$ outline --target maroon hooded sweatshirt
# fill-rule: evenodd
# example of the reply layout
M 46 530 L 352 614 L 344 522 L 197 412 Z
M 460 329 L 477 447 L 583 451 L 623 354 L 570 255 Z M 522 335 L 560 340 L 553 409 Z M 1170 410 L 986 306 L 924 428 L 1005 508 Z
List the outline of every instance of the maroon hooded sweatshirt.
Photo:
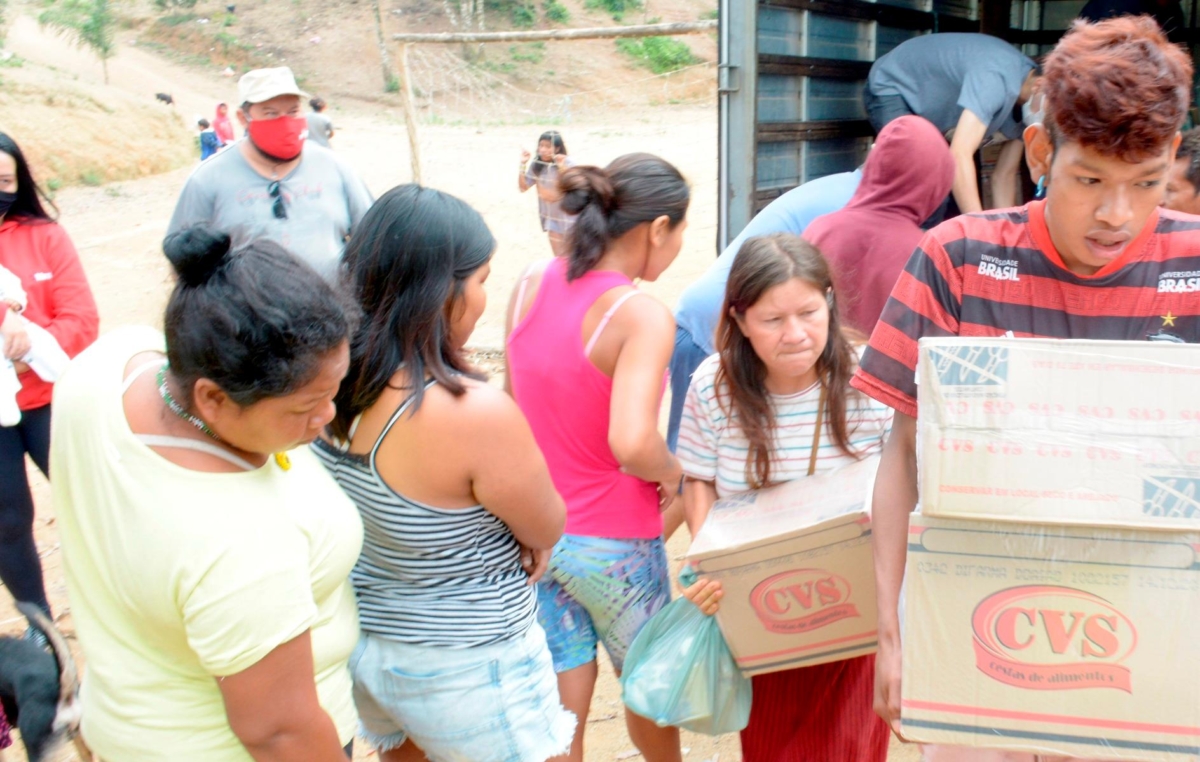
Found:
M 896 281 L 924 233 L 920 226 L 950 193 L 955 167 L 947 142 L 934 125 L 919 116 L 903 116 L 891 122 L 881 131 L 863 167 L 860 186 L 844 209 L 814 219 L 802 236 L 820 250 L 832 267 L 842 322 L 870 336 Z

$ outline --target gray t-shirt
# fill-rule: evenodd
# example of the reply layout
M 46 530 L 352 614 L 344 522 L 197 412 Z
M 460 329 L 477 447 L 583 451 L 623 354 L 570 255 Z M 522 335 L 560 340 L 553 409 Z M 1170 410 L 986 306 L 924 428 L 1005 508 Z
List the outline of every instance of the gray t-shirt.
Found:
M 306 140 L 310 143 L 314 143 L 329 148 L 330 146 L 329 140 L 333 131 L 333 126 L 329 117 L 317 112 L 309 112 L 306 116 L 308 128 L 308 132 Z
M 327 280 L 334 281 L 346 241 L 373 202 L 372 196 L 357 175 L 331 150 L 305 143 L 301 163 L 279 182 L 287 218 L 278 220 L 273 213 L 274 200 L 268 191 L 272 181 L 254 171 L 242 154 L 240 141 L 201 164 L 188 179 L 182 191 L 168 228 L 168 234 L 198 223 L 205 223 L 230 235 L 236 247 L 262 237 L 274 241 L 310 265 Z
M 904 42 L 875 62 L 870 71 L 867 85 L 875 96 L 900 96 L 913 113 L 927 119 L 944 132 L 956 126 L 963 110 L 969 110 L 988 126 L 987 135 L 999 132 L 1011 139 L 1022 135 L 1022 124 L 1013 117 L 1013 108 L 1027 75 L 1035 66 L 1034 62 L 1007 42 L 989 35 L 969 33 L 939 33 L 913 38 Z

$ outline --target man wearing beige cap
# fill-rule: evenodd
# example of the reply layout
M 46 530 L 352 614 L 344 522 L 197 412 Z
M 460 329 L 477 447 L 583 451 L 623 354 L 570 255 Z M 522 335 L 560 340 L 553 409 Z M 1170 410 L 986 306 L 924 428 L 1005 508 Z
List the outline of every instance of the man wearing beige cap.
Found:
M 168 235 L 189 226 L 203 224 L 231 235 L 235 246 L 260 238 L 272 239 L 330 280 L 335 280 L 345 243 L 371 204 L 373 199 L 354 171 L 332 151 L 305 140 L 307 125 L 300 102 L 308 95 L 300 90 L 289 67 L 279 67 L 249 71 L 238 82 L 240 106 L 236 117 L 246 130 L 246 137 L 197 167 L 185 184 L 167 231 Z

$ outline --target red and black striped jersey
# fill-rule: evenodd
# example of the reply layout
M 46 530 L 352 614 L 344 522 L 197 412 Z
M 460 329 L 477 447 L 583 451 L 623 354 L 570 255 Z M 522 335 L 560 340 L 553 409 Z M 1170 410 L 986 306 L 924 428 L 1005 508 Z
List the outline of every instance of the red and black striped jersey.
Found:
M 1018 208 L 957 217 L 942 224 L 925 235 L 894 287 L 851 385 L 906 415 L 917 415 L 915 372 L 919 338 L 938 336 L 1002 336 L 1118 340 L 1159 340 L 1200 343 L 1200 218 L 1158 209 L 1121 256 L 1093 275 L 1084 277 L 1068 270 L 1053 245 L 1044 218 L 1044 201 Z

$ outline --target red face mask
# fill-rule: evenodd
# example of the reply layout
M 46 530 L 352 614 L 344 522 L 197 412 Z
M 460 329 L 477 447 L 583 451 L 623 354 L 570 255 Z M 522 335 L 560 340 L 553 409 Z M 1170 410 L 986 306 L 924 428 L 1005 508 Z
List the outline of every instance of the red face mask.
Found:
M 300 117 L 282 116 L 277 118 L 265 120 L 253 120 L 248 123 L 248 132 L 251 142 L 266 156 L 281 161 L 290 161 L 299 156 L 302 150 L 304 135 L 307 129 L 307 121 Z

